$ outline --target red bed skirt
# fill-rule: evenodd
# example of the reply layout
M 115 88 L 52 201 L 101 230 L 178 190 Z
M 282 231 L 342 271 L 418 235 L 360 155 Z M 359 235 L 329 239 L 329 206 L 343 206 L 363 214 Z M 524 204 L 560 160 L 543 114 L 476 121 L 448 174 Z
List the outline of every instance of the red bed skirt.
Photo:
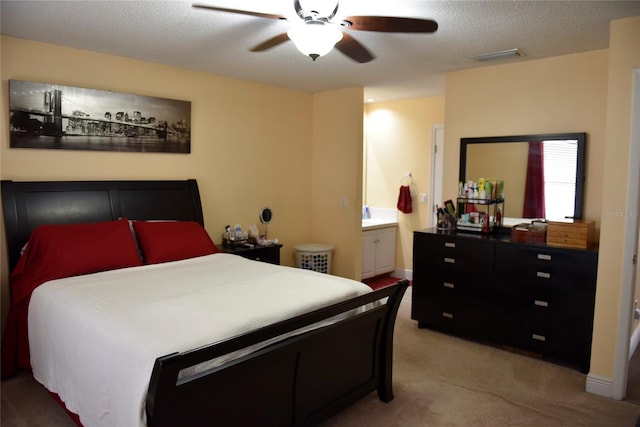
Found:
M 65 404 L 64 403 L 57 394 L 49 391 L 49 395 L 61 406 L 73 421 L 78 427 L 83 427 L 78 415 L 68 410 Z

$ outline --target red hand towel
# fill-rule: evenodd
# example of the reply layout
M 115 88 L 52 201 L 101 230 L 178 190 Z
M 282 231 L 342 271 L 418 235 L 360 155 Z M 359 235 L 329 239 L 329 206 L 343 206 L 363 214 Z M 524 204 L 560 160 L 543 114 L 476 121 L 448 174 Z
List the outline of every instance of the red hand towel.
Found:
M 412 203 L 410 187 L 408 186 L 401 186 L 400 188 L 397 206 L 397 209 L 406 214 L 411 213 L 412 211 Z

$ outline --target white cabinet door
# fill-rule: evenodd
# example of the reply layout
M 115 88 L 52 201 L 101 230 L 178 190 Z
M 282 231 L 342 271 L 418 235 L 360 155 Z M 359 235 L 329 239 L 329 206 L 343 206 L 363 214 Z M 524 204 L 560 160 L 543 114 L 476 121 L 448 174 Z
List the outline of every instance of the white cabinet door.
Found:
M 364 231 L 362 234 L 362 275 L 361 275 L 363 279 L 373 277 L 375 274 L 375 266 L 376 244 L 375 242 L 376 238 L 376 230 L 372 230 L 370 231 Z
M 362 236 L 362 265 L 361 278 L 365 279 L 393 271 L 395 268 L 395 251 L 396 227 L 388 227 L 379 229 L 363 231 Z
M 377 230 L 376 254 L 375 269 L 374 275 L 379 275 L 385 273 L 392 272 L 395 268 L 395 258 L 396 236 L 396 227 L 390 227 Z

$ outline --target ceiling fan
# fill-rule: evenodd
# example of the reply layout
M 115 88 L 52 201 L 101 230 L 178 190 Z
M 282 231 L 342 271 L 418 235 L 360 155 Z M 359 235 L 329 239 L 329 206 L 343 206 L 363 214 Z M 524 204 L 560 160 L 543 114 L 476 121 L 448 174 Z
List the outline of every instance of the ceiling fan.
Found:
M 301 20 L 285 32 L 268 39 L 249 50 L 255 52 L 261 52 L 285 42 L 291 39 L 300 51 L 314 60 L 330 52 L 334 46 L 342 53 L 358 63 L 367 63 L 374 59 L 373 54 L 359 42 L 349 34 L 342 30 L 346 29 L 351 30 L 394 33 L 431 33 L 437 31 L 438 25 L 434 20 L 402 17 L 374 16 L 349 16 L 337 22 L 332 21 L 338 12 L 339 0 L 334 9 L 328 16 L 322 16 L 316 10 L 303 10 L 299 0 L 294 0 L 294 7 L 297 15 Z M 256 17 L 289 21 L 286 16 L 264 13 L 217 7 L 204 4 L 192 4 L 196 8 L 247 15 Z

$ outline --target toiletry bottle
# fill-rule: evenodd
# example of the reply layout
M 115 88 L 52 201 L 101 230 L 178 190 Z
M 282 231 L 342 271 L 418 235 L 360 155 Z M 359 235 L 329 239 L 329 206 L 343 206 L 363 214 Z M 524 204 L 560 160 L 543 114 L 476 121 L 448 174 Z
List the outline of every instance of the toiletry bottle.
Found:
M 485 198 L 490 199 L 493 197 L 491 196 L 492 192 L 491 183 L 488 179 L 487 181 L 486 179 L 484 188 L 485 194 Z
M 225 226 L 225 230 L 223 234 L 223 246 L 225 246 L 226 247 L 231 239 L 230 236 L 230 225 L 226 225 L 228 226 Z
M 482 230 L 484 233 L 488 233 L 489 231 L 489 218 L 488 214 L 484 213 L 482 215 Z

